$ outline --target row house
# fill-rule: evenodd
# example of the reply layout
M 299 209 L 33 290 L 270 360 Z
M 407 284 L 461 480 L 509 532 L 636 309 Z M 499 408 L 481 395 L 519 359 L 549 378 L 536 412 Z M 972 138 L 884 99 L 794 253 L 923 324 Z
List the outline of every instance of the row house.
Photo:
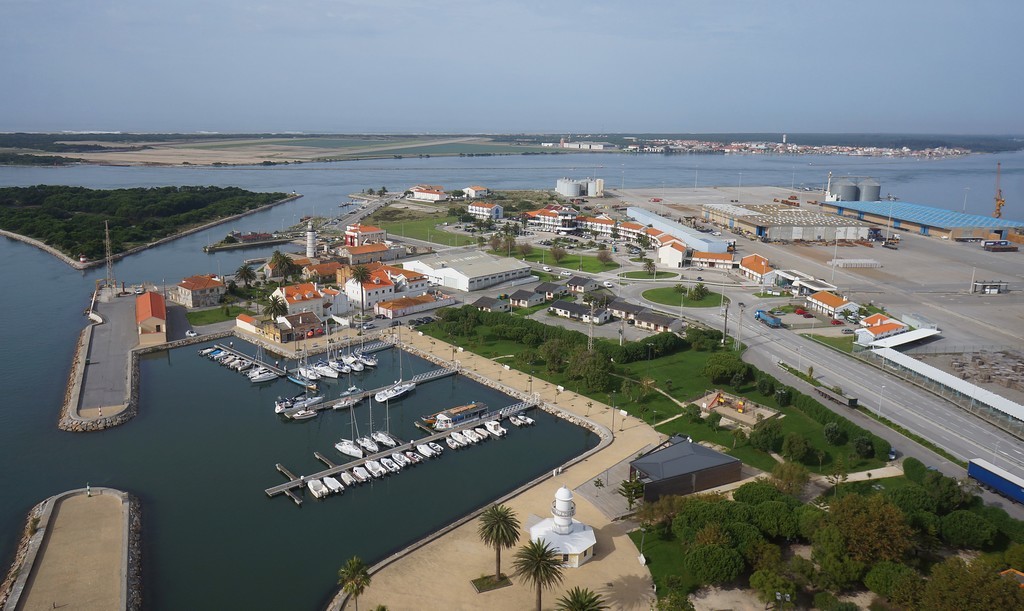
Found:
M 539 305 L 545 301 L 545 295 L 540 293 L 525 289 L 521 289 L 512 293 L 509 299 L 510 303 L 513 307 L 524 308 L 531 307 Z
M 547 301 L 563 296 L 568 295 L 569 291 L 566 285 L 550 282 L 542 282 L 534 288 L 535 292 L 544 296 L 544 300 Z
M 509 312 L 511 308 L 509 303 L 511 302 L 487 296 L 482 296 L 475 301 L 472 305 L 479 310 L 485 312 Z
M 634 319 L 636 327 L 655 332 L 667 332 L 671 331 L 671 327 L 677 322 L 675 318 L 646 309 L 635 315 Z
M 333 281 L 336 276 L 337 270 L 341 268 L 342 264 L 338 262 L 333 261 L 329 262 L 306 265 L 302 270 L 303 278 L 312 281 Z
M 580 321 L 586 323 L 592 322 L 599 325 L 607 322 L 610 318 L 610 314 L 607 309 L 595 307 L 591 311 L 591 306 L 587 304 L 557 300 L 548 307 L 548 311 L 558 316 Z
M 599 284 L 594 280 L 590 278 L 579 276 L 574 276 L 567 281 L 566 286 L 570 292 L 579 293 L 583 294 L 584 293 L 596 290 L 599 288 Z
M 426 188 L 422 186 L 418 186 L 410 189 L 410 199 L 421 201 L 436 202 L 447 200 L 449 197 L 447 193 L 438 187 Z
M 678 241 L 673 241 L 658 248 L 657 255 L 659 265 L 663 267 L 673 267 L 680 268 L 684 267 L 688 259 L 689 253 L 689 249 L 682 243 Z

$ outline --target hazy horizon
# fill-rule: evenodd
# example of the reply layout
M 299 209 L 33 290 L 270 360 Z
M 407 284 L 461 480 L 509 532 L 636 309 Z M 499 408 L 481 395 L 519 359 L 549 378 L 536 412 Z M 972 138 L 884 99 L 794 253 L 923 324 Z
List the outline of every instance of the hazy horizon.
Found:
M 416 134 L 785 133 L 967 135 L 1024 134 L 1024 119 L 1015 106 L 1024 93 L 1024 80 L 1014 77 L 1024 46 L 1016 32 L 1024 7 L 1014 3 L 888 2 L 873 0 L 838 7 L 802 0 L 765 4 L 753 0 L 632 3 L 572 0 L 556 3 L 515 0 L 493 4 L 459 0 L 398 0 L 381 4 L 341 0 L 300 0 L 295 3 L 97 0 L 0 0 L 0 49 L 7 59 L 0 67 L 6 94 L 0 98 L 0 132 L 28 132 Z

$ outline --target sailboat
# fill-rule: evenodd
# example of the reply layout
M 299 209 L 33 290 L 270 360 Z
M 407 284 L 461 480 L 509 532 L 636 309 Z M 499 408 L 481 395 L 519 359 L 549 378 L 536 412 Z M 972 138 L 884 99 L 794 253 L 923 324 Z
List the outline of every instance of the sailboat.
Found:
M 411 381 L 405 382 L 402 381 L 403 373 L 403 364 L 401 351 L 399 351 L 400 378 L 390 387 L 386 388 L 376 393 L 374 398 L 379 402 L 385 402 L 394 399 L 400 398 L 415 389 L 416 383 Z
M 332 351 L 334 352 L 328 351 L 328 366 L 339 373 L 351 374 L 351 369 L 340 357 L 338 350 Z
M 335 448 L 342 453 L 357 458 L 362 458 L 364 455 L 362 448 L 351 439 L 342 438 L 335 444 Z M 350 411 L 350 418 L 353 438 L 358 437 L 358 433 L 354 417 L 354 411 Z

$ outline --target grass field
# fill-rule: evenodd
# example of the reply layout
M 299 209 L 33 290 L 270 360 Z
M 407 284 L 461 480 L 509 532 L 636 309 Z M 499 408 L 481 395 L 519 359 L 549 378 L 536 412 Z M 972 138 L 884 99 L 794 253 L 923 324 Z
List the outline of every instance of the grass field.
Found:
M 387 230 L 390 236 L 407 237 L 426 241 L 445 246 L 460 246 L 478 243 L 476 238 L 468 236 L 450 233 L 436 228 L 444 223 L 454 224 L 459 221 L 454 217 L 439 216 L 422 218 L 416 220 L 377 222 L 379 226 Z
M 656 271 L 654 275 L 651 274 L 645 271 L 632 271 L 620 274 L 620 276 L 627 278 L 634 279 L 665 280 L 678 277 L 678 274 L 673 272 L 661 271 Z
M 816 341 L 846 353 L 852 353 L 855 334 L 849 334 L 838 337 L 818 335 L 816 334 L 809 334 L 806 336 Z
M 574 255 L 570 253 L 559 263 L 555 263 L 548 249 L 542 248 L 534 248 L 533 252 L 525 257 L 526 261 L 567 269 L 574 271 L 581 271 L 587 273 L 599 273 L 613 270 L 620 267 L 618 263 L 610 262 L 606 264 L 599 261 L 596 256 L 588 255 Z M 508 250 L 489 251 L 496 255 L 508 256 Z M 513 250 L 512 257 L 522 260 L 523 256 Z M 582 266 L 582 270 L 578 269 Z
M 687 573 L 683 566 L 683 548 L 679 541 L 673 538 L 667 540 L 663 539 L 653 532 L 644 533 L 639 529 L 629 533 L 630 538 L 647 559 L 647 564 L 659 594 L 663 595 L 671 590 L 673 585 L 685 592 L 691 592 L 699 586 Z
M 192 326 L 201 326 L 235 319 L 240 314 L 246 314 L 251 316 L 255 316 L 255 312 L 236 306 L 225 306 L 207 310 L 193 311 L 186 314 L 188 320 Z
M 720 306 L 722 298 L 721 294 L 714 292 L 709 292 L 707 296 L 700 301 L 696 301 L 686 298 L 673 287 L 663 287 L 648 290 L 643 293 L 643 298 L 663 305 L 679 307 L 680 303 L 680 298 L 683 297 L 682 304 L 685 307 L 715 307 Z

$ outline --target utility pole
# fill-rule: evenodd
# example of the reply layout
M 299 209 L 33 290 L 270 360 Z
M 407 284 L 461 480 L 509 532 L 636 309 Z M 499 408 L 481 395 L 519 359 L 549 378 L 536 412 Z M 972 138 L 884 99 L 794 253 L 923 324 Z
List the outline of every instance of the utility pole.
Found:
M 723 329 L 723 333 L 722 344 L 724 347 L 726 341 L 727 333 L 728 320 L 729 304 L 725 304 L 724 322 Z
M 109 221 L 105 221 L 105 237 L 104 241 L 105 245 L 106 265 L 106 285 L 116 292 L 116 281 L 113 270 L 113 262 L 112 245 L 109 233 Z

